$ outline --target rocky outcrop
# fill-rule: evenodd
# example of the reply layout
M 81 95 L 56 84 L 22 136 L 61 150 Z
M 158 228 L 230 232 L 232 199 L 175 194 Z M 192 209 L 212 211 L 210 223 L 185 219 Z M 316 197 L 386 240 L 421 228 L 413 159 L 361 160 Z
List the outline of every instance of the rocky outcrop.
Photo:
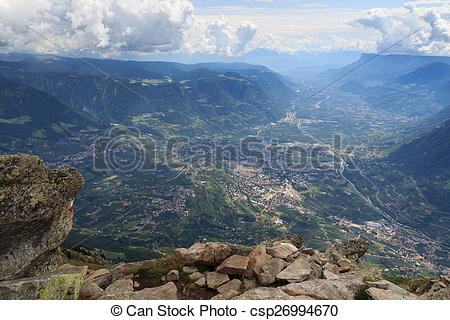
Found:
M 234 245 L 226 243 L 215 243 L 212 242 L 208 243 L 195 243 L 189 249 L 181 248 L 175 250 L 175 256 L 186 264 L 201 263 L 207 265 L 216 266 L 222 263 L 224 260 L 233 255 L 248 255 L 253 248 L 238 245 Z
M 71 203 L 83 185 L 84 181 L 81 175 L 74 169 L 66 169 L 48 170 L 39 157 L 25 155 L 1 155 L 0 160 L 0 239 L 0 280 L 7 280 L 33 276 L 53 271 L 61 263 L 60 244 L 68 235 L 72 225 Z
M 64 299 L 66 300 L 77 299 L 84 279 L 87 271 L 87 267 L 76 267 L 69 265 L 63 265 L 53 272 L 48 274 L 35 277 L 18 279 L 0 282 L 0 300 L 60 300 Z
M 364 239 L 355 239 L 349 241 L 331 246 L 326 249 L 324 253 L 326 259 L 333 263 L 337 263 L 340 259 L 348 259 L 354 263 L 358 262 L 361 257 L 366 253 L 369 248 L 369 242 Z

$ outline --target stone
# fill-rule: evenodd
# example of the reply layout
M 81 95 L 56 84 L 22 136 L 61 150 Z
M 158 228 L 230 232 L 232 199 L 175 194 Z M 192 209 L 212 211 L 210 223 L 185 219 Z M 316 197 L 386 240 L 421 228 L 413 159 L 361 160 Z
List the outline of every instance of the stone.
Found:
M 316 252 L 311 248 L 306 248 L 302 250 L 302 253 L 304 254 L 311 255 L 312 255 Z
M 101 269 L 97 270 L 87 278 L 86 279 L 85 281 L 88 282 L 95 284 L 102 288 L 106 288 L 111 282 L 111 281 L 108 269 Z
M 355 296 L 361 289 L 366 288 L 366 284 L 364 283 L 362 275 L 349 275 L 347 276 L 342 276 L 337 279 L 319 279 L 309 280 L 298 283 L 292 283 L 282 287 L 280 289 L 292 295 L 301 296 L 299 295 L 304 295 L 321 300 L 353 300 Z
M 79 295 L 79 299 L 86 300 L 96 300 L 100 298 L 104 293 L 104 290 L 94 283 L 84 281 L 80 289 Z
M 190 266 L 186 266 L 182 268 L 183 272 L 191 274 L 193 274 L 199 271 L 198 268 Z
M 206 283 L 208 287 L 208 288 L 215 289 L 216 289 L 223 284 L 229 281 L 230 280 L 228 275 L 226 274 L 215 272 L 207 272 L 206 275 Z
M 245 289 L 248 290 L 255 288 L 256 288 L 256 281 L 253 279 L 244 279 L 244 280 L 243 284 Z
M 230 290 L 239 291 L 241 287 L 242 282 L 238 279 L 234 279 L 224 284 L 217 288 L 217 290 L 219 293 L 223 293 Z
M 400 287 L 386 280 L 381 280 L 377 281 L 371 281 L 373 282 L 366 281 L 367 286 L 370 288 L 366 291 L 371 298 L 375 300 L 406 300 L 404 299 L 413 300 L 418 298 L 415 295 Z M 368 290 L 373 288 L 378 290 Z
M 419 297 L 420 300 L 450 300 L 450 287 L 448 286 L 445 288 L 443 288 L 436 291 L 432 290 L 431 291 L 424 294 Z
M 440 278 L 440 280 L 446 284 L 447 286 L 450 285 L 450 276 L 448 275 L 441 275 Z
M 29 278 L 25 278 L 5 281 L 0 282 L 0 300 L 72 300 L 78 299 L 79 294 L 82 284 L 87 272 L 87 266 L 79 267 L 66 265 L 49 274 Z
M 173 282 L 169 282 L 162 286 L 151 288 L 147 288 L 140 291 L 133 292 L 129 297 L 133 300 L 177 300 L 178 296 L 178 290 L 176 286 Z
M 352 270 L 352 268 L 350 267 L 338 267 L 339 271 L 340 274 L 345 273 L 346 273 Z
M 271 241 L 266 241 L 265 244 L 267 246 L 271 246 L 272 243 L 277 242 L 288 242 L 292 244 L 298 248 L 299 250 L 302 246 L 303 247 L 304 242 L 300 235 L 296 234 L 283 234 Z
M 110 269 L 109 279 L 110 283 L 115 282 L 115 281 L 133 273 L 139 270 L 146 270 L 151 268 L 161 263 L 162 259 L 156 259 L 154 260 L 146 260 L 137 262 L 125 263 L 121 263 L 117 264 Z
M 340 267 L 348 267 L 353 268 L 353 263 L 349 259 L 343 258 L 338 261 L 337 260 L 337 265 Z
M 167 281 L 178 281 L 179 279 L 179 271 L 177 270 L 171 270 L 167 275 L 166 277 Z
M 324 270 L 323 273 L 323 278 L 326 279 L 338 279 L 339 277 L 339 276 L 332 272 L 328 270 Z
M 224 260 L 217 269 L 217 272 L 224 273 L 225 273 L 229 275 L 243 275 L 247 268 L 249 260 L 249 257 L 237 255 L 234 255 Z
M 323 270 L 326 270 L 331 272 L 337 275 L 339 275 L 340 274 L 339 267 L 336 265 L 328 263 L 327 263 L 323 266 Z
M 194 284 L 200 287 L 206 287 L 206 279 L 204 276 L 202 277 L 195 282 Z
M 286 259 L 291 255 L 297 252 L 299 250 L 292 243 L 288 242 L 274 242 L 271 247 L 267 247 L 267 253 L 273 257 L 275 258 Z
M 233 255 L 247 255 L 254 248 L 220 242 L 216 243 L 211 242 L 207 243 L 195 243 L 189 249 L 184 248 L 180 248 L 175 250 L 175 256 L 182 261 L 187 264 L 193 264 L 198 263 L 206 265 L 215 266 L 220 264 L 227 258 Z
M 166 284 L 158 287 L 150 288 L 146 288 L 140 291 L 130 292 L 118 292 L 115 294 L 107 294 L 102 296 L 99 300 L 177 300 L 178 296 L 178 290 L 176 286 L 172 281 Z
M 235 290 L 228 290 L 213 297 L 211 300 L 229 300 L 239 295 L 239 291 Z
M 245 292 L 241 295 L 237 297 L 233 298 L 233 300 L 290 300 L 293 298 L 292 297 L 279 289 L 277 288 L 261 287 L 259 288 L 252 289 L 250 290 Z
M 133 282 L 131 278 L 127 278 L 123 279 L 120 279 L 114 282 L 105 289 L 104 292 L 105 295 L 114 295 L 120 293 L 128 293 L 133 291 Z
M 285 267 L 289 265 L 287 262 L 279 258 L 273 258 L 267 262 L 262 268 L 260 273 L 258 273 L 258 280 L 264 285 L 269 285 L 275 282 L 276 281 L 276 277 Z
M 79 172 L 75 169 L 62 169 L 50 170 L 45 167 L 42 160 L 38 157 L 29 155 L 17 154 L 19 155 L 0 155 L 0 237 L 1 241 L 0 252 L 0 280 L 9 280 L 27 277 L 32 277 L 55 271 L 63 263 L 62 254 L 59 248 L 60 244 L 66 239 L 71 229 L 73 214 L 70 209 L 72 202 L 85 182 Z
M 295 282 L 299 282 L 314 278 L 312 268 L 310 262 L 303 258 L 301 258 L 296 260 L 288 266 L 276 276 L 276 280 L 284 280 L 290 282 L 290 283 Z
M 333 245 L 327 248 L 324 253 L 325 256 L 330 262 L 335 263 L 341 259 L 344 258 L 348 259 L 354 263 L 357 263 L 362 256 L 366 253 L 369 248 L 369 242 L 364 239 L 355 239 L 342 243 Z
M 374 300 L 414 300 L 418 298 L 412 294 L 408 293 L 407 295 L 400 294 L 391 290 L 388 290 L 376 288 L 370 288 L 366 290 L 366 292 L 369 296 L 371 298 Z
M 205 276 L 203 274 L 199 272 L 196 272 L 194 273 L 190 275 L 189 274 L 189 278 L 193 281 L 196 281 L 202 278 L 203 277 Z
M 253 278 L 256 274 L 260 273 L 262 268 L 272 257 L 271 255 L 267 254 L 265 245 L 258 245 L 254 250 L 249 253 L 248 257 L 249 259 L 247 268 L 245 272 L 244 271 L 244 276 L 249 279 Z

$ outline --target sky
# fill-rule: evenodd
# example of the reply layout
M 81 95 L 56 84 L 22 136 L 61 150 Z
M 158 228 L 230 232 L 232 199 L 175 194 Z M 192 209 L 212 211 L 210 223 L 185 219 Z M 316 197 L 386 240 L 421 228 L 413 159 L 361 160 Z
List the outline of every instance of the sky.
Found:
M 300 52 L 323 52 L 338 51 L 379 52 L 422 27 L 424 27 L 394 48 L 396 53 L 431 55 L 450 55 L 450 1 L 438 0 L 424 0 L 407 2 L 395 0 L 362 1 L 344 0 L 339 1 L 293 0 L 79 0 L 0 0 L 0 52 L 25 51 L 40 53 L 55 53 L 61 51 L 42 37 L 50 39 L 62 47 L 76 53 L 106 57 L 122 57 L 133 56 L 150 57 L 157 54 L 175 54 L 188 55 L 197 54 L 233 57 L 238 57 L 256 49 L 261 49 L 286 54 L 294 54 Z

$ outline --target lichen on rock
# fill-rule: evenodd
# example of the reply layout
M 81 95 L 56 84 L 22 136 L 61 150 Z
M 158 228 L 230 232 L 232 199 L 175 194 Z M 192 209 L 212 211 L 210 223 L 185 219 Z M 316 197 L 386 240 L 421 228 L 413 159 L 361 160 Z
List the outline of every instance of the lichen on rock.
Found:
M 61 263 L 59 246 L 68 235 L 72 226 L 72 213 L 70 209 L 70 204 L 84 184 L 84 180 L 76 169 L 62 169 L 50 170 L 46 168 L 43 162 L 39 157 L 28 155 L 20 154 L 16 155 L 0 155 L 0 280 L 7 280 L 33 276 L 53 271 Z

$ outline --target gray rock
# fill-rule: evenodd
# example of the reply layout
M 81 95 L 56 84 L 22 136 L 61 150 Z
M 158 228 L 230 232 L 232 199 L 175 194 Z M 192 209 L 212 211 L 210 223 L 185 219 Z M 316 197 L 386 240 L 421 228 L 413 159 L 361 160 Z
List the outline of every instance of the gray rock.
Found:
M 450 287 L 446 286 L 448 287 L 444 288 L 434 291 L 435 290 L 431 290 L 423 295 L 420 296 L 419 299 L 424 300 L 450 300 Z
M 403 300 L 407 299 L 408 300 L 414 300 L 418 298 L 415 295 L 400 287 L 386 280 L 379 280 L 381 281 L 370 282 L 366 281 L 366 284 L 370 287 L 366 292 L 375 300 L 399 300 L 399 299 Z M 373 288 L 379 290 L 369 290 Z
M 239 291 L 242 283 L 239 279 L 234 279 L 224 284 L 217 288 L 217 290 L 219 293 L 223 293 L 230 290 Z
M 168 280 L 166 281 L 178 281 L 179 279 L 179 271 L 177 270 L 171 270 L 167 275 L 166 279 Z
M 177 300 L 178 290 L 176 286 L 173 282 L 170 282 L 165 285 L 153 288 L 147 288 L 140 291 L 134 292 L 129 296 L 133 300 Z
M 338 279 L 339 277 L 339 276 L 332 272 L 327 270 L 324 270 L 323 273 L 323 278 L 326 279 Z
M 344 268 L 348 268 L 352 269 L 354 267 L 353 263 L 349 259 L 343 258 L 338 261 L 337 260 L 337 265 L 340 267 Z
M 301 257 L 288 266 L 276 276 L 276 280 L 285 280 L 289 282 L 301 282 L 310 279 L 314 278 L 314 273 L 311 265 L 309 261 L 305 258 Z
M 131 277 L 123 279 L 120 279 L 114 282 L 105 289 L 104 292 L 105 295 L 113 295 L 121 293 L 128 293 L 133 291 L 133 282 L 131 278 Z
M 233 300 L 291 300 L 294 298 L 277 288 L 261 287 L 259 288 L 252 289 L 250 290 L 245 292 L 241 295 L 237 297 L 233 298 Z
M 175 250 L 176 257 L 182 261 L 187 264 L 192 264 L 199 263 L 207 265 L 216 266 L 220 264 L 227 258 L 233 255 L 246 255 L 254 248 L 242 246 L 219 242 L 217 243 L 210 242 L 208 243 L 195 243 L 189 249 L 184 248 L 180 248 Z
M 311 248 L 306 248 L 302 250 L 302 253 L 304 254 L 311 255 L 312 255 L 316 252 Z
M 0 300 L 63 300 L 74 300 L 78 298 L 81 287 L 87 271 L 87 267 L 64 266 L 52 273 L 30 278 L 25 278 L 0 282 Z
M 328 263 L 327 263 L 323 266 L 323 270 L 326 270 L 331 272 L 337 275 L 341 274 L 340 273 L 339 267 L 336 265 Z
M 172 281 L 162 286 L 151 288 L 146 288 L 140 291 L 130 292 L 118 292 L 115 294 L 107 294 L 102 296 L 99 300 L 177 300 L 178 296 L 178 290 L 176 286 Z
M 210 299 L 213 300 L 229 300 L 239 295 L 239 291 L 235 290 L 227 290 L 229 291 L 225 291 L 217 295 Z
M 369 248 L 369 241 L 362 239 L 355 239 L 340 244 L 336 244 L 329 247 L 325 250 L 324 255 L 330 262 L 335 263 L 341 259 L 344 258 L 351 260 L 354 263 L 358 262 L 361 257 L 366 253 Z
M 195 282 L 194 284 L 200 287 L 206 287 L 206 279 L 204 276 L 202 277 Z
M 104 294 L 104 290 L 94 283 L 84 281 L 82 285 L 79 294 L 79 299 L 86 300 L 96 300 L 100 298 Z
M 271 255 L 267 254 L 266 249 L 266 247 L 262 245 L 258 245 L 254 250 L 249 253 L 248 257 L 249 259 L 247 268 L 245 272 L 244 271 L 244 276 L 249 279 L 253 278 L 256 274 L 260 273 L 262 268 L 272 257 Z
M 196 281 L 202 278 L 203 277 L 205 276 L 203 274 L 199 272 L 196 272 L 194 273 L 190 275 L 189 274 L 189 278 L 193 281 Z
M 0 155 L 0 237 L 1 241 L 0 252 L 0 280 L 8 280 L 39 275 L 54 271 L 63 262 L 59 246 L 66 238 L 71 230 L 73 213 L 69 210 L 70 204 L 84 184 L 84 180 L 76 169 L 66 169 L 48 170 L 39 157 L 27 155 Z
M 282 290 L 289 293 L 289 294 L 298 296 L 303 295 L 309 296 L 315 299 L 324 300 L 353 300 L 357 292 L 362 289 L 367 287 L 365 283 L 364 283 L 362 275 L 350 275 L 348 276 L 342 276 L 335 280 L 320 279 L 310 280 L 298 283 L 292 283 L 280 288 Z
M 276 281 L 276 277 L 285 267 L 289 265 L 287 262 L 281 259 L 277 258 L 273 258 L 267 262 L 262 268 L 260 273 L 257 275 L 260 282 L 264 285 L 269 285 L 275 282 Z
M 107 286 L 111 284 L 111 278 L 107 269 L 101 269 L 97 270 L 92 274 L 84 281 L 92 283 L 102 288 L 106 288 Z
M 299 251 L 298 250 L 292 243 L 288 242 L 274 242 L 271 247 L 267 247 L 267 253 L 273 257 L 276 258 L 285 259 Z
M 227 275 L 243 275 L 247 268 L 249 260 L 249 257 L 237 255 L 233 255 L 222 262 L 222 264 L 217 268 L 217 272 L 229 274 Z
M 244 279 L 244 280 L 243 284 L 246 290 L 250 290 L 251 289 L 256 288 L 256 281 L 253 279 Z
M 206 275 L 206 283 L 208 287 L 208 288 L 215 289 L 216 289 L 223 284 L 229 281 L 230 280 L 228 275 L 226 274 L 215 272 L 207 272 Z

